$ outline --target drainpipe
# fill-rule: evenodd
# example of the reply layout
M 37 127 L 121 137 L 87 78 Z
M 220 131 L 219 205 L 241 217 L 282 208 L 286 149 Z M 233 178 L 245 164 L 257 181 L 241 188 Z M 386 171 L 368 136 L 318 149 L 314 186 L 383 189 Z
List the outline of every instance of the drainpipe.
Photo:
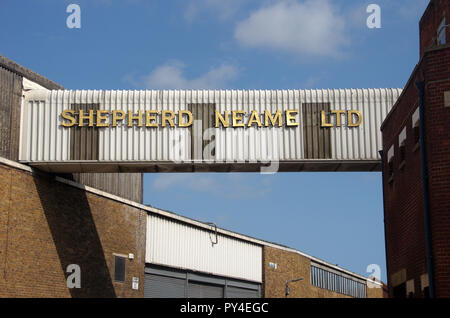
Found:
M 424 211 L 424 221 L 426 245 L 426 256 L 429 285 L 429 294 L 430 298 L 435 298 L 434 273 L 432 246 L 431 226 L 429 204 L 429 191 L 428 172 L 425 142 L 426 137 L 425 134 L 425 122 L 424 89 L 425 85 L 423 80 L 415 83 L 417 89 L 419 94 L 418 103 L 419 103 L 420 123 L 420 137 L 421 159 L 422 180 Z
M 385 245 L 386 265 L 386 270 L 388 274 L 387 276 L 387 280 L 388 288 L 387 287 L 388 293 L 388 298 L 391 298 L 391 290 L 389 282 L 389 278 L 388 257 L 386 234 L 387 233 L 386 226 L 386 200 L 384 182 L 384 154 L 383 150 L 379 150 L 379 154 L 381 158 L 381 162 L 382 182 L 383 204 L 383 220 L 384 224 L 385 240 Z

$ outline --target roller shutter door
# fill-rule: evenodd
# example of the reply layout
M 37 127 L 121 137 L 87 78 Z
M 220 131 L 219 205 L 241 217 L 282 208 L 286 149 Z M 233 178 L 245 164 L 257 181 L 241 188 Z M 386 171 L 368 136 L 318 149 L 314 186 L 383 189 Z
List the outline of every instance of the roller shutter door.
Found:
M 218 286 L 206 284 L 198 283 L 197 282 L 193 283 L 189 282 L 188 287 L 189 298 L 223 298 L 224 296 L 224 287 L 222 286 Z
M 252 282 L 241 281 L 233 279 L 209 275 L 196 272 L 196 273 L 183 270 L 166 267 L 147 265 L 145 271 L 144 298 L 225 298 L 260 298 L 260 284 Z
M 185 298 L 185 285 L 186 281 L 184 279 L 169 277 L 162 276 L 150 274 L 145 274 L 144 298 Z
M 227 298 L 260 298 L 259 290 L 255 290 L 247 289 L 236 287 L 227 286 L 227 295 L 226 293 Z

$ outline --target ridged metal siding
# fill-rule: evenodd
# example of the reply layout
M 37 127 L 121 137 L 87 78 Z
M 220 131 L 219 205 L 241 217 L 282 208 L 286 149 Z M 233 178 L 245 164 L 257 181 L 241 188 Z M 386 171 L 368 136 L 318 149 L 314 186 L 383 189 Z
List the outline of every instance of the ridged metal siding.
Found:
M 18 160 L 19 138 L 20 108 L 21 104 L 22 82 L 22 77 L 19 75 L 7 69 L 0 66 L 0 156 L 13 160 Z
M 343 89 L 339 90 L 257 90 L 243 91 L 239 90 L 133 91 L 99 91 L 95 90 L 34 92 L 28 95 L 23 111 L 24 127 L 22 133 L 21 160 L 28 162 L 70 162 L 70 130 L 61 126 L 60 114 L 65 109 L 70 109 L 72 103 L 83 104 L 100 103 L 100 109 L 111 110 L 120 109 L 125 111 L 150 110 L 187 110 L 189 104 L 215 104 L 217 109 L 222 113 L 226 110 L 245 110 L 249 114 L 253 109 L 263 114 L 266 109 L 273 112 L 277 110 L 298 109 L 298 127 L 263 127 L 215 129 L 216 139 L 215 161 L 233 161 L 266 162 L 270 160 L 291 161 L 305 160 L 304 149 L 309 145 L 304 145 L 302 105 L 306 103 L 330 103 L 330 110 L 358 110 L 363 114 L 362 124 L 358 127 L 335 127 L 329 128 L 331 136 L 331 160 L 379 160 L 378 152 L 381 148 L 381 136 L 379 128 L 384 118 L 396 101 L 401 91 L 400 89 Z M 187 128 L 173 127 L 148 128 L 124 125 L 120 127 L 99 128 L 99 161 L 104 162 L 158 162 L 173 161 L 190 162 L 192 158 L 190 140 Z M 174 140 L 181 140 L 186 150 L 181 159 L 173 146 Z M 312 138 L 310 142 L 314 144 L 320 142 Z
M 213 245 L 211 240 L 215 240 L 214 231 L 209 231 L 191 226 L 168 219 L 148 214 L 147 221 L 146 252 L 146 263 L 157 264 L 171 267 L 191 270 L 228 277 L 241 279 L 249 281 L 262 282 L 262 247 L 258 245 L 239 240 L 218 234 L 218 243 Z
M 142 173 L 74 173 L 73 176 L 74 181 L 118 196 L 135 202 L 142 203 L 143 199 L 143 186 Z

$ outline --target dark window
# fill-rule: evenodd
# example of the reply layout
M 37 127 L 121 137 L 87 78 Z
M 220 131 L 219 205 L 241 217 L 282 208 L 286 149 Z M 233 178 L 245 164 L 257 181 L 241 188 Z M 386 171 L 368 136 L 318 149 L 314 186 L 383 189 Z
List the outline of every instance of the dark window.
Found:
M 331 272 L 321 268 L 311 265 L 310 274 L 311 272 L 311 285 L 324 289 L 330 290 L 339 293 L 359 298 L 366 298 L 366 284 L 343 276 L 339 274 Z
M 437 43 L 438 45 L 442 45 L 446 44 L 446 26 L 447 28 L 445 17 L 441 22 L 437 30 Z
M 392 158 L 388 163 L 388 175 L 389 181 L 390 183 L 393 179 L 394 171 L 393 162 L 394 162 Z
M 414 144 L 417 145 L 418 145 L 420 141 L 420 129 L 418 125 L 414 127 L 413 126 L 413 130 Z
M 405 144 L 401 144 L 403 145 L 400 145 L 399 149 L 400 159 L 400 163 L 403 164 L 405 160 L 406 156 Z
M 125 274 L 126 262 L 126 258 L 124 257 L 119 256 L 115 256 L 114 271 L 114 281 L 119 282 L 125 282 Z

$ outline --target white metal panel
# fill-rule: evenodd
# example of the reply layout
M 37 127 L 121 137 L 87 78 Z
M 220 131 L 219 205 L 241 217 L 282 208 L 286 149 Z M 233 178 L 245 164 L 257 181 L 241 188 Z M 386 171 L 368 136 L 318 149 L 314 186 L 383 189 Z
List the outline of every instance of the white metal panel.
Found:
M 70 129 L 61 126 L 61 110 L 70 108 L 72 103 L 99 103 L 99 109 L 132 111 L 143 110 L 186 110 L 189 103 L 214 103 L 219 111 L 245 110 L 248 117 L 253 109 L 263 114 L 266 109 L 273 112 L 277 110 L 298 109 L 297 119 L 299 127 L 288 127 L 215 128 L 216 152 L 215 161 L 239 162 L 300 161 L 304 160 L 304 151 L 302 105 L 306 103 L 330 103 L 331 110 L 359 110 L 362 114 L 362 124 L 358 127 L 331 127 L 331 160 L 379 160 L 378 152 L 381 148 L 381 138 L 380 127 L 383 120 L 401 93 L 401 89 L 328 89 L 322 90 L 186 90 L 109 91 L 89 90 L 61 91 L 33 90 L 25 92 L 21 144 L 21 162 L 63 162 L 70 161 Z M 189 129 L 181 127 L 166 127 L 150 128 L 133 126 L 129 128 L 124 124 L 117 127 L 99 128 L 99 162 L 110 162 L 191 162 Z M 181 157 L 177 156 L 174 145 L 175 140 L 180 140 L 187 150 Z
M 150 214 L 147 218 L 146 255 L 146 262 L 148 263 L 164 265 L 179 268 L 198 271 L 223 276 L 247 280 L 257 282 L 262 282 L 262 246 L 233 238 L 218 233 L 218 244 L 211 244 L 215 240 L 214 229 L 210 231 Z

